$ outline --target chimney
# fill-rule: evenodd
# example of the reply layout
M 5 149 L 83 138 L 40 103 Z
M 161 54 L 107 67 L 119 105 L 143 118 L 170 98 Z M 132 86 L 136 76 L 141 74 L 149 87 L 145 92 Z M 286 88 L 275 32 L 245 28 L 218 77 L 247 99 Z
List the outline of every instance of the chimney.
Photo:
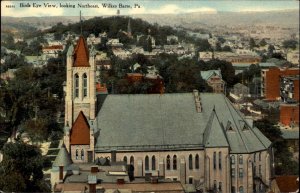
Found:
M 193 90 L 194 99 L 195 101 L 195 105 L 197 113 L 203 112 L 202 111 L 202 109 L 200 99 L 199 91 L 195 89 L 196 90 Z

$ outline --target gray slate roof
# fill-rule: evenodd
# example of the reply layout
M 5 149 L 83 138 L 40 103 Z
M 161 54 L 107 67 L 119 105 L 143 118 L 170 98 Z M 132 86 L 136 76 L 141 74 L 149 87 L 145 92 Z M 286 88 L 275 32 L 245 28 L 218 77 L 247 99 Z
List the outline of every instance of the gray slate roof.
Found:
M 107 152 L 112 150 L 123 151 L 167 150 L 192 149 L 200 149 L 205 147 L 211 147 L 230 146 L 231 153 L 242 153 L 258 151 L 266 149 L 270 146 L 271 142 L 258 131 L 246 122 L 241 113 L 237 111 L 223 94 L 209 93 L 200 93 L 200 99 L 203 111 L 199 113 L 196 111 L 194 97 L 192 93 L 178 93 L 176 94 L 161 94 L 117 95 L 108 95 L 105 100 L 101 102 L 102 106 L 97 116 L 97 124 L 100 134 L 97 138 L 95 148 L 96 152 Z M 225 130 L 229 122 L 233 130 Z M 215 112 L 212 111 L 215 107 Z
M 299 139 L 299 129 L 288 129 L 290 130 L 285 129 L 281 129 L 282 135 L 283 138 L 286 139 Z
M 70 156 L 67 151 L 65 145 L 63 144 L 53 164 L 53 166 L 70 166 L 68 165 L 72 164 L 72 162 L 70 158 Z

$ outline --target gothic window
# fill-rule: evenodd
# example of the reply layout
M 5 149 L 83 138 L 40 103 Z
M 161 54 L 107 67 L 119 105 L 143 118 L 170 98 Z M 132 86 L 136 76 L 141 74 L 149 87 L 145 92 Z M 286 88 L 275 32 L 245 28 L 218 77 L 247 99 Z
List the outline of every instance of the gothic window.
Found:
M 259 152 L 259 161 L 261 161 L 261 152 Z
M 193 168 L 193 159 L 191 153 L 189 156 L 189 169 L 192 170 Z
M 261 166 L 260 164 L 259 166 L 259 175 L 261 176 L 262 175 Z
M 256 153 L 254 153 L 254 160 L 252 161 L 256 162 Z
M 243 164 L 243 156 L 241 154 L 239 157 L 239 164 Z
M 173 157 L 173 170 L 177 170 L 177 156 L 175 154 Z
M 233 179 L 235 176 L 235 168 L 232 168 L 231 171 L 231 175 Z
M 154 154 L 152 157 L 152 170 L 156 170 L 156 160 Z
M 235 163 L 235 156 L 233 154 L 231 157 L 231 164 L 234 165 Z
M 220 193 L 222 190 L 222 182 L 219 182 L 219 189 L 218 187 Z
M 221 171 L 222 167 L 222 154 L 223 153 L 219 152 L 219 168 Z
M 200 155 L 196 154 L 195 159 L 195 168 L 198 169 L 199 169 L 199 156 Z
M 134 165 L 134 157 L 132 155 L 130 158 L 130 164 L 133 165 Z
M 253 175 L 256 176 L 256 166 L 253 166 Z
M 127 165 L 127 156 L 124 156 L 123 160 Z
M 78 74 L 75 74 L 74 79 L 75 79 L 74 88 L 74 92 L 75 98 L 78 97 L 79 97 L 79 78 Z
M 86 97 L 87 95 L 87 75 L 85 74 L 83 74 L 83 97 Z
M 216 169 L 216 152 L 214 152 L 213 155 L 213 169 Z
M 244 175 L 243 168 L 239 168 L 239 177 L 242 178 L 243 178 Z
M 231 193 L 236 193 L 235 190 L 235 186 L 232 186 L 231 189 Z
M 169 170 L 170 170 L 170 156 L 168 154 L 166 161 L 167 162 L 166 165 L 166 169 Z
M 145 158 L 145 170 L 148 171 L 149 169 L 149 157 L 147 155 Z
M 216 192 L 217 188 L 217 182 L 218 181 L 214 180 L 214 186 L 213 188 Z
M 239 189 L 239 193 L 244 193 L 244 191 L 243 186 L 240 186 Z
M 81 160 L 84 160 L 84 150 L 82 148 L 81 153 Z
M 76 149 L 76 152 L 75 155 L 77 161 L 79 159 L 78 150 L 79 149 Z

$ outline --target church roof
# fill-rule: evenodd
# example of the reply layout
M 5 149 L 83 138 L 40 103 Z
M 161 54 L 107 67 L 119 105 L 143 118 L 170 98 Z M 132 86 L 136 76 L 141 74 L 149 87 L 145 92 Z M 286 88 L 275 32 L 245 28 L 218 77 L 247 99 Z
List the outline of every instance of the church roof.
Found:
M 53 164 L 53 166 L 67 166 L 71 164 L 72 164 L 72 162 L 70 158 L 70 156 L 67 151 L 65 145 L 63 144 L 59 151 L 59 152 Z
M 73 66 L 76 67 L 89 67 L 89 51 L 87 45 L 83 36 L 80 36 L 76 46 L 74 50 L 74 62 Z
M 73 145 L 89 145 L 90 143 L 90 127 L 88 122 L 83 112 L 81 111 L 78 116 L 73 125 L 71 129 L 70 136 L 70 144 Z
M 188 149 L 197 149 L 206 147 L 224 147 L 229 146 L 231 153 L 243 153 L 259 151 L 267 149 L 272 143 L 257 129 L 250 125 L 223 94 L 209 93 L 200 93 L 200 99 L 202 108 L 202 112 L 198 113 L 196 110 L 194 97 L 192 93 L 177 93 L 175 94 L 162 94 L 114 95 L 109 95 L 99 103 L 102 105 L 97 115 L 98 129 L 101 129 L 95 148 L 96 152 L 102 152 L 114 150 L 121 151 L 171 150 Z M 233 130 L 225 130 L 229 121 Z

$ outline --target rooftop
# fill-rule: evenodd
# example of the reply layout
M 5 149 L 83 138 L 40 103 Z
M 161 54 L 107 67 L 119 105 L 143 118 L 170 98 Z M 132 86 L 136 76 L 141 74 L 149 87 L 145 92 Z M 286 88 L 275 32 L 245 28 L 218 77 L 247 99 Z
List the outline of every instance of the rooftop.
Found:
M 268 148 L 271 143 L 259 130 L 245 120 L 242 114 L 235 109 L 227 98 L 223 94 L 205 93 L 200 93 L 200 99 L 202 108 L 202 112 L 197 112 L 193 93 L 178 93 L 174 94 L 149 94 L 127 95 L 108 95 L 100 101 L 102 106 L 97 116 L 98 126 L 101 134 L 98 138 L 95 147 L 96 152 L 110 152 L 111 150 L 130 151 L 185 149 L 202 149 L 207 141 L 204 138 L 206 130 L 213 130 L 206 133 L 213 133 L 211 137 L 206 136 L 207 140 L 211 138 L 210 146 L 218 147 L 229 145 L 232 153 L 242 153 L 259 151 Z M 228 124 L 233 129 L 227 130 Z M 118 116 L 118 121 L 115 120 Z

